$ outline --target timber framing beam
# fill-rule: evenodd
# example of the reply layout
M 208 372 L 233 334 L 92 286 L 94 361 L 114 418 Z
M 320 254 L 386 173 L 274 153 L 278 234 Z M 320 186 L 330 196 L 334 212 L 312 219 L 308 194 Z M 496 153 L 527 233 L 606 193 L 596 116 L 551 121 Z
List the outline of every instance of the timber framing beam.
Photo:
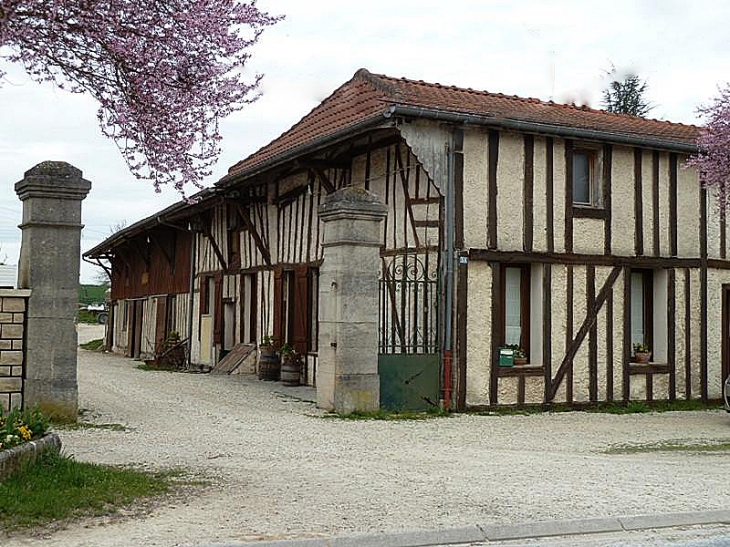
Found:
M 245 224 L 250 234 L 253 238 L 256 246 L 263 258 L 267 266 L 271 266 L 272 263 L 269 251 L 264 243 L 253 222 L 249 213 L 248 209 L 244 207 L 241 203 L 235 203 L 235 207 Z
M 329 179 L 323 169 L 319 168 L 311 168 L 318 177 L 320 181 L 321 186 L 326 190 L 328 194 L 335 193 L 335 187 L 333 183 Z
M 211 219 L 206 219 L 201 216 L 203 215 L 198 215 L 198 218 L 201 224 L 203 234 L 210 242 L 214 252 L 216 255 L 223 270 L 227 270 L 228 269 L 226 260 L 221 251 L 211 232 Z
M 588 254 L 566 253 L 534 252 L 530 253 L 511 251 L 501 251 L 485 249 L 469 249 L 469 260 L 505 263 L 520 263 L 531 262 L 553 264 L 603 266 L 611 267 L 618 266 L 637 268 L 701 268 L 703 260 L 699 258 L 653 257 L 649 256 L 614 256 Z M 726 260 L 711 259 L 706 261 L 709 268 L 725 270 L 730 269 L 730 261 Z

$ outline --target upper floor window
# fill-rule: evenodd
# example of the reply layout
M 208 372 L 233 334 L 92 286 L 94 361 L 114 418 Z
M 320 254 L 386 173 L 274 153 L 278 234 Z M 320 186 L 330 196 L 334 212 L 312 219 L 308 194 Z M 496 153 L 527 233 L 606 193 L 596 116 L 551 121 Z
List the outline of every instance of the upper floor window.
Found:
M 599 171 L 599 155 L 597 150 L 585 149 L 574 149 L 572 163 L 573 204 L 577 206 L 590 207 L 601 207 L 601 189 Z

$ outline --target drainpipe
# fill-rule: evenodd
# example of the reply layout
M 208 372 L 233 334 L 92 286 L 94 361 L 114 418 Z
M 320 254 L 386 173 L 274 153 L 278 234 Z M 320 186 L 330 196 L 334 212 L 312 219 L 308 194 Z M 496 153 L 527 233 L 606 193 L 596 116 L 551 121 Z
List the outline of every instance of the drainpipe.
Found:
M 191 237 L 191 254 L 190 267 L 189 290 L 188 315 L 188 327 L 187 331 L 188 345 L 187 368 L 191 370 L 192 344 L 193 320 L 194 290 L 197 238 L 197 233 L 193 230 L 190 222 L 188 225 L 188 231 Z
M 444 392 L 443 407 L 448 410 L 451 405 L 452 347 L 452 332 L 454 269 L 454 205 L 455 199 L 454 192 L 453 147 L 453 137 L 446 146 L 447 164 L 447 180 L 445 200 L 445 214 L 446 218 L 444 234 L 446 244 L 443 256 L 444 269 L 445 273 L 444 279 L 445 297 L 444 330 L 443 363 L 443 380 Z

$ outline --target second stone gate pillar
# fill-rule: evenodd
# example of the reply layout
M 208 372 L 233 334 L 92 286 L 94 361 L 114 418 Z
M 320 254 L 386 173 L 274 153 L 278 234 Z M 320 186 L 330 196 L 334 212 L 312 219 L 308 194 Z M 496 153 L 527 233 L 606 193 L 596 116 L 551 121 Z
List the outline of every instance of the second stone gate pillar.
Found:
M 319 217 L 323 224 L 323 261 L 319 277 L 319 313 L 318 358 L 316 378 L 317 390 L 317 406 L 342 413 L 377 411 L 380 405 L 380 382 L 378 372 L 378 316 L 381 231 L 380 226 L 387 213 L 387 207 L 374 195 L 363 189 L 350 187 L 342 189 L 325 198 L 319 209 Z

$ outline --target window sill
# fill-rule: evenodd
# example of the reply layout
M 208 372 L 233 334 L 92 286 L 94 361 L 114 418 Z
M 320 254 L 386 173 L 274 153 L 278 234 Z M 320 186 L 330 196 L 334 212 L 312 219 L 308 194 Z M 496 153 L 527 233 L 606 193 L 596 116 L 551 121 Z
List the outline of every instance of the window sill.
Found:
M 670 368 L 668 363 L 651 362 L 645 363 L 629 362 L 629 374 L 652 374 L 656 373 L 663 374 L 670 372 Z
M 512 367 L 498 366 L 498 375 L 507 377 L 522 376 L 544 376 L 544 368 L 542 365 L 532 364 L 527 364 L 523 365 L 516 365 Z
M 585 218 L 602 219 L 606 219 L 607 215 L 605 208 L 587 205 L 583 205 L 573 204 L 572 211 L 574 218 Z

